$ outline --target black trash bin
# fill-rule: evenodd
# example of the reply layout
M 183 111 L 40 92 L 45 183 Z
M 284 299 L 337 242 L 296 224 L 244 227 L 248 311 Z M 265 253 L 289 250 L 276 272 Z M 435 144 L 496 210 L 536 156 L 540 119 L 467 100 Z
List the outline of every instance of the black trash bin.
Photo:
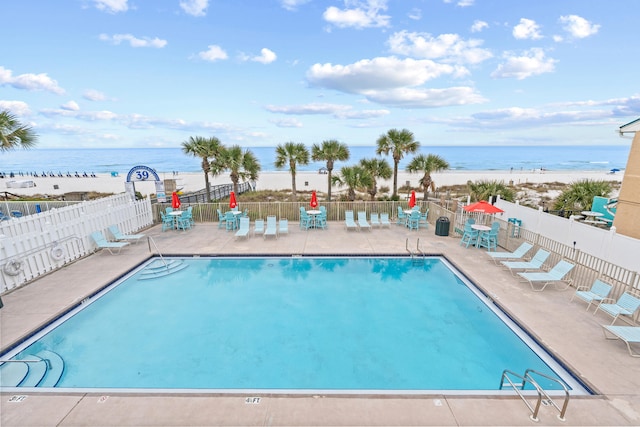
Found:
M 440 236 L 449 236 L 450 221 L 448 217 L 439 217 L 436 222 L 435 233 L 435 235 Z

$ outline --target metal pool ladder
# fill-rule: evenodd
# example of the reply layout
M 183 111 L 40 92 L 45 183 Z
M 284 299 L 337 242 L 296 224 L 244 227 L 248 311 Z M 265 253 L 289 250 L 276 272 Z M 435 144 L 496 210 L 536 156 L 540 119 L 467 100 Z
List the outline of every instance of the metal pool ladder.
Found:
M 419 247 L 419 238 L 417 239 L 416 246 L 416 250 L 414 253 L 411 249 L 410 251 L 408 244 L 409 238 L 406 239 L 405 248 L 406 250 L 410 255 L 412 261 L 412 265 L 417 266 L 424 265 L 425 263 L 425 254 L 423 253 Z
M 523 376 L 508 370 L 503 370 L 500 386 L 500 391 L 505 386 L 510 386 L 520 397 L 531 412 L 530 419 L 535 422 L 539 422 L 538 413 L 544 396 L 546 404 L 551 404 L 555 409 L 559 411 L 558 419 L 565 422 L 565 415 L 570 396 L 568 389 L 564 383 L 558 379 L 549 376 L 532 369 L 527 369 Z M 534 374 L 559 384 L 564 390 L 565 396 L 562 408 L 559 407 L 548 394 L 533 378 L 531 374 Z M 531 384 L 536 390 L 538 395 L 535 407 L 534 409 L 531 404 L 525 397 L 522 392 L 527 382 Z M 517 377 L 520 380 L 519 384 L 513 382 L 511 376 Z

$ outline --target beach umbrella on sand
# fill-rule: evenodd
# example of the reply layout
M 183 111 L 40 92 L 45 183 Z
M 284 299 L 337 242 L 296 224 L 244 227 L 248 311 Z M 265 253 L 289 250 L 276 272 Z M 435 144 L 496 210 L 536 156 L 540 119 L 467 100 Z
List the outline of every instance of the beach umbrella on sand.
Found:
M 412 190 L 409 201 L 409 207 L 412 208 L 416 205 L 416 197 L 415 190 Z
M 178 209 L 180 208 L 181 204 L 178 194 L 174 191 L 172 194 L 172 198 L 171 203 L 172 208 L 177 210 Z
M 237 207 L 236 197 L 234 192 L 232 191 L 230 194 L 230 195 L 229 207 L 232 209 Z
M 481 213 L 490 214 L 503 213 L 504 211 L 497 207 L 487 202 L 487 201 L 482 200 L 468 205 L 463 208 L 467 212 L 477 212 Z
M 318 204 L 316 192 L 314 189 L 312 192 L 310 204 L 311 207 L 314 208 L 318 207 Z

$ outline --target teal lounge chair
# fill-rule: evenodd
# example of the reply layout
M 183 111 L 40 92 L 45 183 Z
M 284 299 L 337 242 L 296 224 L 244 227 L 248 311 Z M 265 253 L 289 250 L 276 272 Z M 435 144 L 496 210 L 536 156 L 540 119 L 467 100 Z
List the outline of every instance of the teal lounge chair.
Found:
M 629 354 L 633 357 L 640 357 L 639 353 L 634 353 L 631 347 L 631 343 L 640 343 L 640 327 L 634 326 L 621 326 L 603 325 L 603 332 L 606 339 L 619 339 L 625 342 L 628 349 Z M 607 332 L 614 336 L 610 337 Z
M 374 226 L 380 227 L 381 225 L 378 213 L 371 213 L 370 216 L 370 221 L 371 227 L 376 227 Z
M 117 225 L 113 225 L 108 228 L 109 232 L 113 235 L 114 239 L 118 241 L 130 241 L 136 243 L 146 235 L 142 234 L 122 234 Z
M 523 242 L 515 251 L 511 252 L 488 252 L 488 255 L 493 259 L 496 264 L 501 260 L 511 260 L 523 258 L 526 253 L 534 246 L 527 242 Z
M 579 286 L 576 290 L 570 301 L 577 297 L 588 303 L 587 308 L 587 312 L 593 302 L 599 303 L 607 298 L 613 287 L 613 286 L 598 279 L 596 279 L 592 285 L 590 289 L 588 289 L 584 286 Z
M 112 255 L 119 254 L 122 248 L 129 245 L 129 242 L 111 242 L 107 241 L 103 234 L 99 231 L 91 233 L 91 237 L 96 245 L 97 249 L 107 249 Z
M 281 219 L 279 220 L 278 233 L 279 235 L 286 234 L 288 234 L 288 220 L 286 219 Z
M 613 318 L 611 325 L 613 325 L 618 318 L 618 317 L 623 316 L 632 317 L 640 306 L 640 299 L 625 291 L 616 302 L 610 303 L 600 303 L 596 309 L 594 315 L 598 310 L 602 310 Z
M 276 217 L 274 216 L 267 216 L 266 227 L 266 228 L 263 236 L 265 240 L 268 236 L 274 236 L 277 240 L 277 226 Z
M 265 230 L 264 225 L 264 220 L 262 219 L 256 219 L 254 225 L 254 236 L 258 234 L 261 235 L 263 235 Z
M 387 213 L 381 213 L 380 216 L 380 221 L 381 227 L 390 227 L 389 214 Z
M 345 211 L 345 225 L 347 229 L 347 230 L 352 229 L 358 229 L 358 226 L 355 221 L 353 211 Z
M 360 229 L 360 230 L 365 229 L 371 231 L 371 226 L 368 222 L 366 218 L 366 212 L 364 211 L 358 211 L 357 215 L 358 221 L 358 225 Z
M 561 259 L 553 268 L 547 272 L 526 272 L 518 273 L 518 275 L 528 281 L 533 291 L 542 291 L 551 283 L 557 284 L 563 282 L 567 284 L 563 290 L 569 287 L 572 279 L 566 278 L 569 273 L 576 265 Z M 542 287 L 538 289 L 534 286 L 534 283 L 543 283 Z
M 523 261 L 502 261 L 501 263 L 510 270 L 513 274 L 515 270 L 540 270 L 550 254 L 547 250 L 539 249 L 531 260 L 527 262 Z
M 249 217 L 241 217 L 239 223 L 239 227 L 235 234 L 235 238 L 241 237 L 248 238 L 250 229 L 250 221 Z

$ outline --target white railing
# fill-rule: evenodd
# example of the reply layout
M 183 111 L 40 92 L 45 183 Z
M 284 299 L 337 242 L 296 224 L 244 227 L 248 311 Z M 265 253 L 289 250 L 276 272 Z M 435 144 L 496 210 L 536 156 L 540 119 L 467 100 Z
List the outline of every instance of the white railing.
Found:
M 0 293 L 10 290 L 92 252 L 95 247 L 89 236 L 93 231 L 101 231 L 107 236 L 107 228 L 112 225 L 116 225 L 125 233 L 135 232 L 153 224 L 151 205 L 149 200 L 131 201 L 128 195 L 123 194 L 49 210 L 36 214 L 0 222 Z
M 539 235 L 543 236 L 601 259 L 636 272 L 640 272 L 640 264 L 637 257 L 640 252 L 640 240 L 616 233 L 615 227 L 604 229 L 554 215 L 548 213 L 502 200 L 498 200 L 495 205 L 506 212 L 495 217 L 505 221 L 509 218 L 517 218 L 522 220 L 522 228 Z

